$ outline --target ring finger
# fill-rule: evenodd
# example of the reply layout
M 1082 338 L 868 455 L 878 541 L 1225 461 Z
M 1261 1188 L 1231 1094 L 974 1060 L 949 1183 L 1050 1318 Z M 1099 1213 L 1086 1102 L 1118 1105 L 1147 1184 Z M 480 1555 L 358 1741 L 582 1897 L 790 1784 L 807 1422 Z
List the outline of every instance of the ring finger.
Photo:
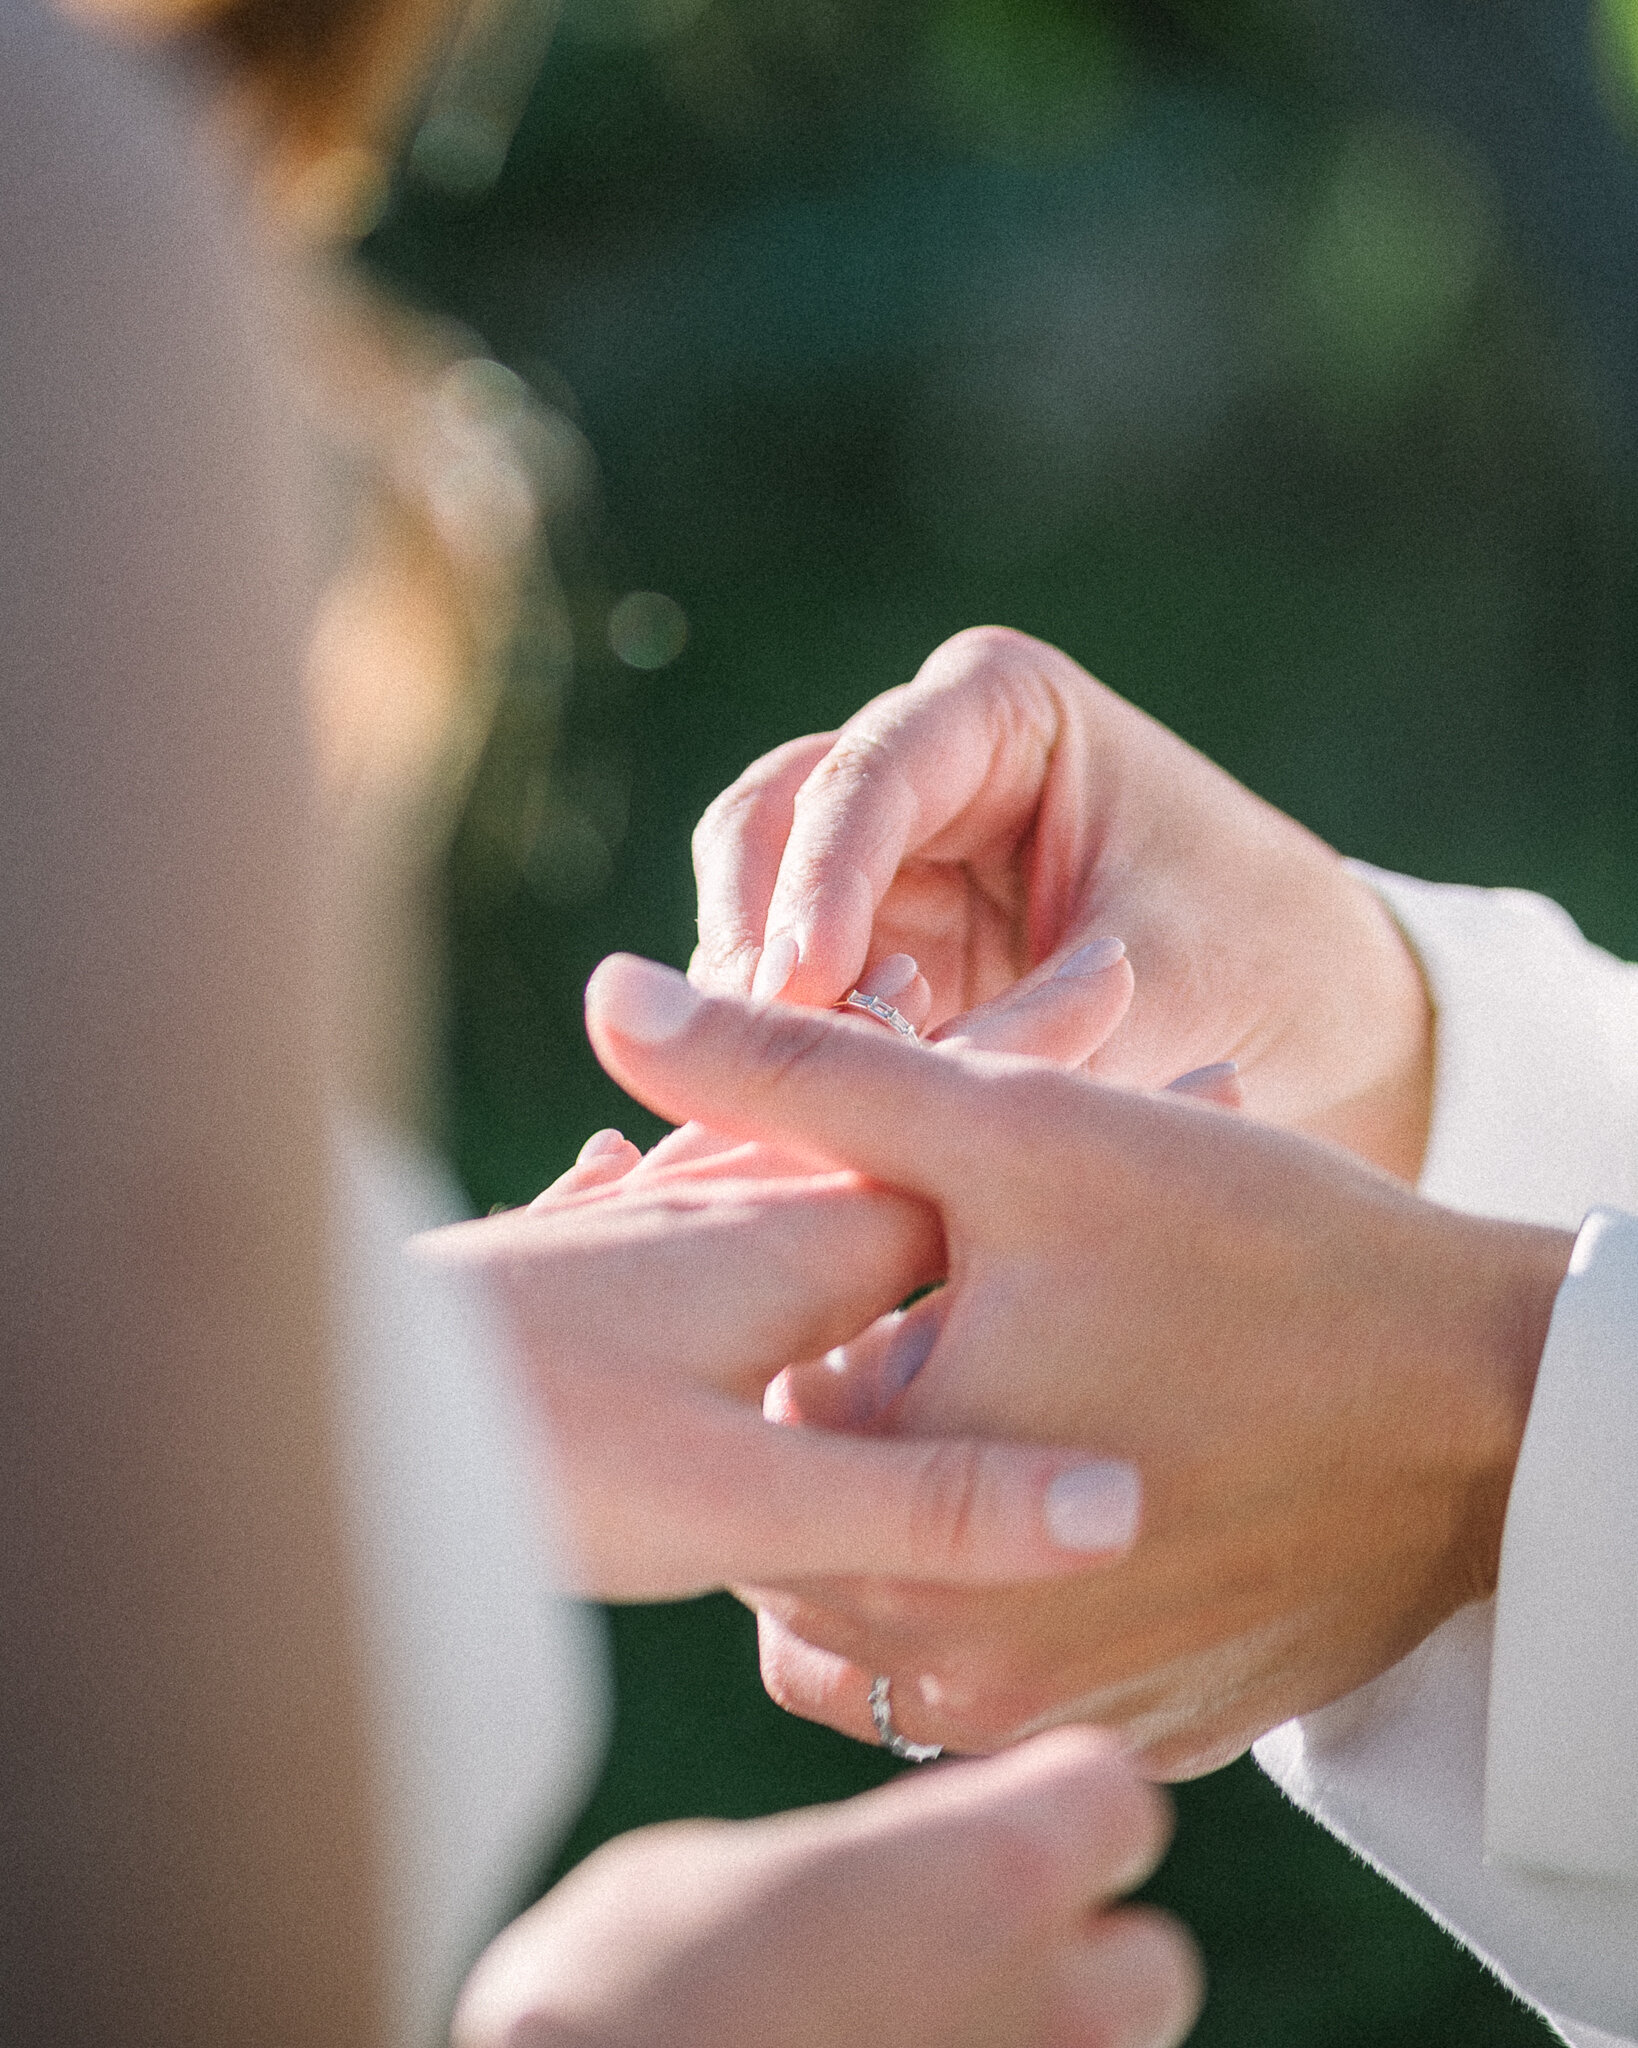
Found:
M 759 1653 L 764 1687 L 777 1704 L 801 1717 L 818 1721 L 873 1747 L 885 1747 L 871 1704 L 871 1691 L 878 1678 L 892 1675 L 873 1673 L 839 1655 L 806 1642 L 765 1609 L 758 1614 Z M 956 1746 L 945 1743 L 945 1732 L 935 1728 L 921 1696 L 922 1682 L 912 1680 L 891 1688 L 891 1729 L 911 1744 L 941 1747 L 953 1754 Z

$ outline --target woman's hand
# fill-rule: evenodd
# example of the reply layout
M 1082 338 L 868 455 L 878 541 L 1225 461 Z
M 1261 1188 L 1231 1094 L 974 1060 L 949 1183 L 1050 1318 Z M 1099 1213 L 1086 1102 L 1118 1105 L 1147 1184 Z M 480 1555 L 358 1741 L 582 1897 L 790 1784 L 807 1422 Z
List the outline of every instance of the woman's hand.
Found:
M 884 956 L 904 951 L 921 964 L 934 1036 L 954 1028 L 984 1048 L 1066 1054 L 1013 1036 L 1013 984 L 1100 938 L 1123 938 L 1137 977 L 1132 1007 L 1085 1054 L 1096 1077 L 1148 1089 L 1209 1062 L 1237 1061 L 1249 1111 L 1261 1119 L 1332 1138 L 1399 1175 L 1414 1179 L 1425 1144 L 1431 1069 L 1429 1006 L 1417 967 L 1383 906 L 1333 852 L 1051 648 L 1013 632 L 983 627 L 958 635 L 931 655 L 914 682 L 874 700 L 838 733 L 794 741 L 758 762 L 710 807 L 695 836 L 701 940 L 691 973 L 702 988 L 827 1005 Z
M 681 1597 L 741 1579 L 884 1571 L 940 1582 L 1004 1582 L 1085 1569 L 1097 1547 L 1053 1509 L 1085 1461 L 1075 1454 L 951 1434 L 891 1441 L 776 1425 L 760 1412 L 765 1388 L 781 1369 L 853 1338 L 913 1289 L 943 1271 L 943 1243 L 934 1213 L 791 1148 L 704 1142 L 646 1162 L 616 1133 L 601 1133 L 568 1175 L 530 1208 L 432 1232 L 415 1241 L 417 1257 L 485 1280 L 506 1314 L 549 1450 L 550 1491 L 563 1508 L 582 1590 L 607 1600 Z
M 628 1834 L 598 1851 L 498 1939 L 472 1972 L 455 2018 L 454 2048 L 854 2048 L 877 2041 L 899 2048 L 1169 2048 L 1186 2034 L 1200 2005 L 1200 1971 L 1187 1935 L 1153 1908 L 1109 1908 L 1111 1898 L 1142 1881 L 1161 1856 L 1169 1830 L 1165 1804 L 1120 1761 L 1110 1740 L 1089 1731 L 1059 1731 L 997 1760 L 941 1767 L 844 1803 L 747 1823 L 685 1823 Z
M 947 1249 L 948 1287 L 823 1371 L 796 1374 L 774 1393 L 785 1413 L 896 1431 L 986 1433 L 1082 1450 L 1086 1512 L 1114 1541 L 1127 1467 L 1142 1478 L 1141 1524 L 1128 1555 L 1099 1569 L 1032 1586 L 953 1589 L 912 1584 L 889 1567 L 868 1577 L 760 1587 L 769 1686 L 783 1703 L 870 1740 L 870 1674 L 892 1677 L 897 1724 L 910 1739 L 985 1749 L 1060 1718 L 1113 1725 L 1157 1775 L 1187 1775 L 1224 1761 L 1277 1722 L 1335 1699 L 1393 1663 L 1458 1607 L 1493 1587 L 1505 1503 L 1548 1317 L 1571 1248 L 1568 1236 L 1439 1210 L 1336 1150 L 1183 1100 L 1137 1096 L 1037 1062 L 915 1046 L 808 1011 L 701 997 L 670 971 L 619 958 L 601 967 L 587 994 L 593 1039 L 609 1071 L 659 1112 L 845 1163 L 938 1209 Z

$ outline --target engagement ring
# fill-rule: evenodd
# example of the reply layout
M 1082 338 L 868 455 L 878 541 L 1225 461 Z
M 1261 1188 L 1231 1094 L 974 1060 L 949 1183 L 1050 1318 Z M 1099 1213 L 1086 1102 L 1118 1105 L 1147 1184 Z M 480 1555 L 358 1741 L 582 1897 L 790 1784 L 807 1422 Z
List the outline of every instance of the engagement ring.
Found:
M 852 1009 L 869 1015 L 887 1025 L 904 1038 L 915 1041 L 919 1035 L 915 1028 L 902 1013 L 881 997 L 862 993 L 858 988 L 854 988 L 834 1007 L 838 1009 Z

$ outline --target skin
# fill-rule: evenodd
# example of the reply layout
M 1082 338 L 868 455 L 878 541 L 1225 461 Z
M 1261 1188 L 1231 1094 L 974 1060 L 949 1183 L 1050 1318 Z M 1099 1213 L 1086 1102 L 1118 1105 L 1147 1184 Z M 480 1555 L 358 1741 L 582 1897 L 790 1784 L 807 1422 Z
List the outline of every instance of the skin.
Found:
M 1086 1569 L 1091 1556 L 1053 1541 L 1042 1508 L 1051 1481 L 1084 1462 L 1079 1452 L 970 1438 L 944 1428 L 891 1441 L 774 1424 L 761 1414 L 764 1392 L 783 1366 L 854 1338 L 945 1263 L 936 1217 L 860 1179 L 768 1148 L 726 1148 L 625 1173 L 638 1154 L 614 1134 L 529 1209 L 425 1234 L 413 1248 L 424 1261 L 485 1279 L 507 1313 L 526 1385 L 551 1446 L 552 1487 L 570 1529 L 580 1589 L 602 1599 L 682 1598 L 738 1579 L 885 1570 L 935 1582 L 1007 1583 Z
M 1123 938 L 1136 981 L 1129 1013 L 1085 1058 L 1097 1078 L 1148 1090 L 1210 1062 L 1236 1061 L 1248 1111 L 1268 1122 L 1332 1139 L 1404 1178 L 1414 1178 L 1425 1144 L 1431 1081 L 1431 1011 L 1417 967 L 1381 903 L 1331 850 L 1045 644 L 1000 628 L 977 628 L 944 643 L 909 684 L 875 699 L 839 731 L 791 742 L 758 762 L 710 807 L 694 836 L 701 936 L 690 974 L 701 987 L 819 1006 L 834 1002 L 869 965 L 899 951 L 914 956 L 928 985 L 927 1017 L 936 1038 L 1007 1010 L 1020 977 L 1100 934 Z M 800 956 L 789 977 L 759 968 L 781 957 L 780 940 L 794 940 Z M 1029 1042 L 1016 1047 L 1062 1057 L 1056 1046 Z
M 1186 2034 L 1200 2006 L 1200 1974 L 1191 1943 L 1165 1914 L 1108 1903 L 1152 1870 L 1170 1833 L 1166 1807 L 1094 1730 L 1060 1731 L 997 1760 L 942 1767 L 843 1804 L 744 1824 L 688 1823 L 631 1833 L 599 1851 L 496 1942 L 471 1975 L 454 2024 L 454 2048 L 721 2048 L 829 2048 L 830 2043 L 875 2038 L 902 2048 L 1167 2048 Z
M 879 1439 L 766 1421 L 759 1410 L 781 1363 L 860 1331 L 944 1258 L 933 1213 L 787 1146 L 711 1145 L 646 1165 L 617 1133 L 599 1133 L 575 1167 L 527 1210 L 427 1235 L 417 1256 L 487 1280 L 507 1314 L 588 1589 L 609 1597 L 673 1597 L 755 1572 L 872 1571 L 893 1558 L 920 1583 L 1025 1581 L 1089 1564 L 1052 1543 L 1041 1512 L 1046 1489 L 1080 1454 L 950 1437 Z M 1202 1998 L 1199 1965 L 1187 1935 L 1161 1913 L 1109 1904 L 1150 1872 L 1166 1845 L 1168 1814 L 1107 1736 L 1079 1729 L 1028 1746 L 996 1764 L 934 1771 L 839 1805 L 743 1824 L 695 1823 L 636 1832 L 607 1845 L 502 1934 L 470 1975 L 455 2021 L 455 2048 L 829 2047 L 869 2036 L 906 2048 L 1171 2048 L 1190 2028 Z
M 1017 1583 L 1088 1568 L 1093 1556 L 1054 1543 L 1042 1513 L 1047 1489 L 1081 1454 L 950 1436 L 882 1438 L 776 1423 L 760 1413 L 782 1364 L 874 1327 L 882 1310 L 946 1263 L 936 1216 L 788 1143 L 735 1143 L 691 1127 L 644 1159 L 616 1132 L 597 1133 L 574 1168 L 525 1211 L 425 1236 L 416 1255 L 485 1278 L 508 1316 L 526 1383 L 540 1407 L 585 1586 L 608 1597 L 664 1597 L 759 1574 L 901 1572 L 918 1583 Z M 1166 1812 L 1105 1734 L 1064 1730 L 988 1766 L 941 1769 L 845 1804 L 747 1824 L 651 1828 L 610 1843 L 501 1936 L 468 1979 L 455 2024 L 455 2048 L 713 2048 L 722 2041 L 817 2048 L 870 2035 L 904 2048 L 1169 2048 L 1190 2029 L 1202 1996 L 1199 1964 L 1186 1934 L 1162 1914 L 1108 1904 L 1154 1867 L 1170 1830 Z M 1131 971 L 1118 959 L 1022 993 L 1028 1027 L 1068 1050 L 1096 1043 L 1130 1001 Z
M 937 1209 L 950 1282 L 925 1310 L 940 1326 L 928 1360 L 874 1428 L 988 1432 L 1130 1460 L 1143 1476 L 1143 1528 L 1128 1555 L 1044 1587 L 944 1591 L 881 1578 L 763 1586 L 765 1676 L 783 1704 L 869 1739 L 868 1676 L 891 1675 L 899 1727 L 912 1738 L 986 1750 L 1057 1719 L 1114 1726 L 1151 1774 L 1180 1777 L 1217 1766 L 1277 1722 L 1335 1699 L 1388 1667 L 1461 1605 L 1494 1588 L 1504 1507 L 1552 1302 L 1571 1250 L 1567 1234 L 1470 1218 L 1436 1207 L 1338 1150 L 1184 1099 L 1135 1095 L 1040 1061 L 909 1043 L 828 1014 L 693 995 L 670 971 L 617 956 L 592 979 L 587 1018 L 605 1066 L 661 1114 L 839 1161 Z M 818 1386 L 848 1380 L 843 1371 L 786 1382 L 794 1414 Z M 867 1339 L 857 1367 L 870 1385 L 871 1352 L 896 1334 L 888 1324 Z

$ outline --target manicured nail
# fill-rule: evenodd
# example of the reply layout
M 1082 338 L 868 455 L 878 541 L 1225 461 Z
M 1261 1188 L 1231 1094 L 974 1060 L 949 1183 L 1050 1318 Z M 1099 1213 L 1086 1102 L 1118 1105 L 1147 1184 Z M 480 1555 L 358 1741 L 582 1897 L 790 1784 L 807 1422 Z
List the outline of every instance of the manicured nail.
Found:
M 596 1132 L 585 1142 L 577 1157 L 577 1164 L 582 1164 L 621 1152 L 628 1142 L 619 1130 L 611 1127 Z
M 1055 971 L 1055 976 L 1074 977 L 1088 977 L 1104 972 L 1124 957 L 1126 950 L 1123 939 L 1111 936 L 1097 939 L 1079 948 L 1065 959 Z
M 1210 1094 L 1237 1078 L 1239 1070 L 1237 1062 L 1230 1060 L 1210 1064 L 1185 1073 L 1167 1085 L 1165 1092 L 1176 1092 L 1188 1094 Z
M 757 1000 L 771 1001 L 779 996 L 788 984 L 801 956 L 797 940 L 788 933 L 780 933 L 767 941 L 757 964 L 751 994 Z
M 907 988 L 919 972 L 918 962 L 909 954 L 897 953 L 882 960 L 858 984 L 860 992 L 889 1000 Z
M 623 1037 L 639 1043 L 658 1044 L 678 1034 L 694 1015 L 703 999 L 679 971 L 629 954 L 614 954 L 600 964 L 588 982 L 585 999 L 588 1016 Z
M 1068 1469 L 1051 1482 L 1045 1498 L 1045 1519 L 1050 1536 L 1062 1549 L 1087 1552 L 1120 1551 L 1130 1546 L 1137 1533 L 1141 1504 L 1141 1483 L 1138 1472 L 1129 1464 L 1113 1461 L 1098 1461 Z
M 880 1402 L 883 1408 L 898 1396 L 923 1367 L 938 1339 L 941 1325 L 939 1319 L 931 1314 L 912 1319 L 908 1319 L 888 1343 L 880 1365 L 878 1383 Z

